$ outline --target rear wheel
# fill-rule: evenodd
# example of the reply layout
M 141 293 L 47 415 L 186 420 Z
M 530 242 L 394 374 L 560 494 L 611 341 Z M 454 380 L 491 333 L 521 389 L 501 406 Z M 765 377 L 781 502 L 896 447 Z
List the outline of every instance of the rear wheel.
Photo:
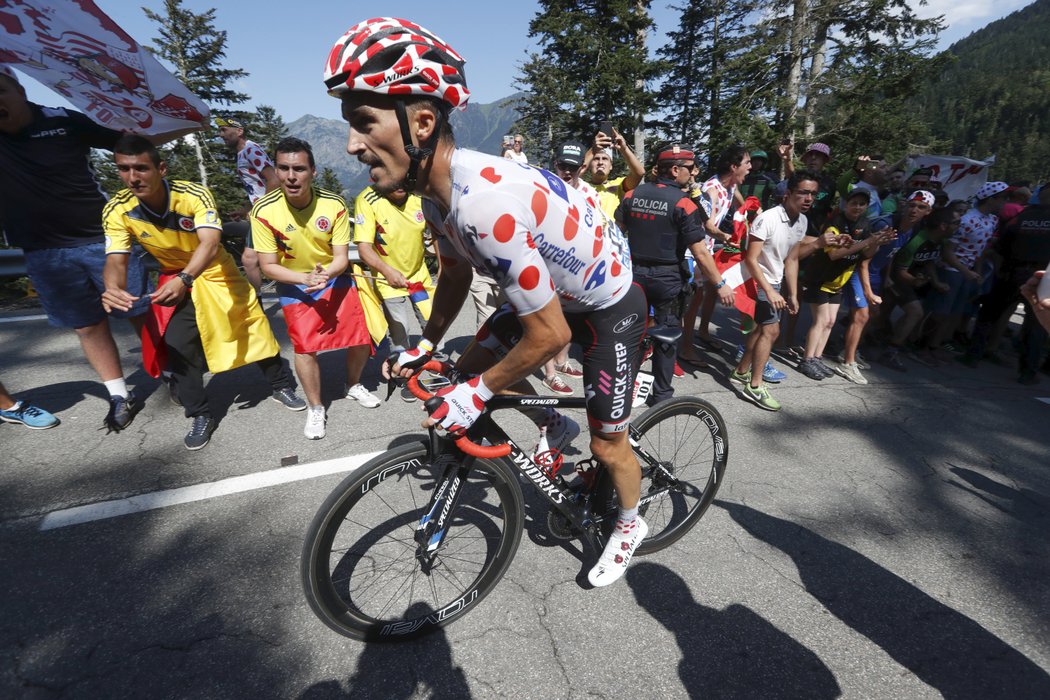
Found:
M 685 535 L 703 516 L 720 487 L 728 458 L 728 435 L 723 419 L 710 403 L 695 397 L 676 397 L 660 403 L 648 410 L 631 424 L 631 437 L 642 468 L 641 499 L 639 511 L 649 528 L 649 534 L 637 549 L 637 554 L 646 554 L 665 548 Z M 603 519 L 603 535 L 607 537 L 614 523 L 618 502 L 606 471 L 602 470 L 595 494 L 595 509 L 610 514 Z
M 440 474 L 433 473 L 426 448 L 420 443 L 398 447 L 374 459 L 345 479 L 325 501 L 308 530 L 301 567 L 304 590 L 313 611 L 332 629 L 351 638 L 372 641 L 400 641 L 426 634 L 457 619 L 485 597 L 503 576 L 515 555 L 523 526 L 523 502 L 520 488 L 505 462 L 476 460 L 464 485 L 445 540 L 428 572 L 416 557 L 415 527 L 426 509 Z

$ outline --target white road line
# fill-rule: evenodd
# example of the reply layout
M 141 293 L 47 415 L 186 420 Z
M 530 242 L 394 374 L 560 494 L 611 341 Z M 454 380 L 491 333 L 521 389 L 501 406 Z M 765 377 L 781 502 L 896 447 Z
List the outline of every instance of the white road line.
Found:
M 12 317 L 0 318 L 0 323 L 10 323 L 26 321 L 47 320 L 47 314 L 35 314 L 37 315 L 18 316 Z
M 51 512 L 44 517 L 40 526 L 41 531 L 59 528 L 197 501 L 211 499 L 229 495 L 353 470 L 382 453 L 375 452 L 302 465 L 296 465 L 259 473 L 229 478 L 220 481 L 137 495 L 129 498 L 97 503 Z
M 1036 400 L 1047 404 L 1050 404 L 1050 397 L 1037 397 Z

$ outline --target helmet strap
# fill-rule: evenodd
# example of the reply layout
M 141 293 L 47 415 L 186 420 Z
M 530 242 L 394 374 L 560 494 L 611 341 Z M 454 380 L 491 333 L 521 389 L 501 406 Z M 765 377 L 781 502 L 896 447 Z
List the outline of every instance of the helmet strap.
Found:
M 433 148 L 422 146 L 417 146 L 412 142 L 407 111 L 403 100 L 395 100 L 395 108 L 404 144 L 404 148 L 410 159 L 409 168 L 405 178 L 406 190 L 411 193 L 417 183 L 419 168 L 421 161 L 434 153 Z M 434 135 L 436 136 L 436 129 Z

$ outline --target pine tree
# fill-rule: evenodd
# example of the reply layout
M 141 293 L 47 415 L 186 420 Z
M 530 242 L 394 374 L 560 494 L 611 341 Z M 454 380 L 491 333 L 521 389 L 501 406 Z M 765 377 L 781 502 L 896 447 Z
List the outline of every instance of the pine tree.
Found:
M 157 57 L 171 65 L 176 76 L 191 91 L 211 106 L 228 106 L 244 103 L 249 96 L 233 89 L 234 82 L 249 75 L 245 70 L 220 67 L 226 51 L 227 33 L 214 26 L 216 9 L 197 14 L 183 7 L 182 0 L 164 0 L 161 13 L 143 7 L 146 16 L 158 25 L 158 35 L 150 49 Z M 218 199 L 229 199 L 230 193 L 216 191 L 216 186 L 227 187 L 230 179 L 216 176 L 218 169 L 208 146 L 208 140 L 212 135 L 210 127 L 204 132 L 191 135 L 192 155 L 201 184 L 212 189 Z M 181 142 L 174 147 L 175 155 L 171 162 L 182 172 L 188 172 L 187 154 Z
M 270 156 L 274 157 L 277 143 L 288 135 L 288 129 L 283 119 L 271 105 L 260 105 L 255 112 L 251 121 L 251 130 L 252 138 L 265 149 Z
M 518 82 L 527 92 L 518 107 L 522 114 L 516 126 L 529 137 L 529 151 L 534 161 L 546 162 L 558 141 L 577 139 L 587 143 L 592 139 L 599 121 L 609 118 L 626 138 L 641 130 L 640 117 L 649 114 L 654 103 L 650 84 L 658 74 L 661 64 L 648 56 L 644 43 L 645 32 L 653 25 L 648 13 L 649 0 L 540 0 L 540 10 L 529 25 L 529 36 L 539 40 L 540 47 L 523 66 Z
M 317 184 L 320 188 L 342 195 L 344 188 L 336 173 L 329 167 L 324 167 L 318 180 Z

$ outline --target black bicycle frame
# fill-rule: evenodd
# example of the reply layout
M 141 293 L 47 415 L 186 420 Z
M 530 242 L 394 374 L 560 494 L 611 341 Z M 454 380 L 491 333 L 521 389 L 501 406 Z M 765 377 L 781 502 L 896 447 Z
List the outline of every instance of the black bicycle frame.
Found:
M 510 446 L 509 459 L 516 469 L 538 489 L 553 507 L 567 519 L 596 549 L 600 549 L 600 519 L 595 519 L 591 511 L 589 499 L 579 501 L 577 492 L 569 488 L 562 478 L 551 479 L 491 418 L 492 411 L 510 408 L 519 409 L 532 407 L 584 409 L 587 399 L 507 395 L 497 395 L 489 401 L 484 412 L 466 434 L 468 438 L 480 444 L 483 438 L 494 444 L 505 442 Z M 428 506 L 427 513 L 419 520 L 415 539 L 418 545 L 416 556 L 425 567 L 430 566 L 448 531 L 447 522 L 457 505 L 463 482 L 468 476 L 476 458 L 462 452 L 449 437 L 440 435 L 432 428 L 430 432 L 429 449 L 435 474 L 441 473 Z M 638 435 L 629 427 L 633 450 L 650 469 L 659 469 L 670 482 L 676 483 L 677 479 L 637 443 Z M 644 495 L 638 504 L 643 505 L 659 497 L 672 487 Z

